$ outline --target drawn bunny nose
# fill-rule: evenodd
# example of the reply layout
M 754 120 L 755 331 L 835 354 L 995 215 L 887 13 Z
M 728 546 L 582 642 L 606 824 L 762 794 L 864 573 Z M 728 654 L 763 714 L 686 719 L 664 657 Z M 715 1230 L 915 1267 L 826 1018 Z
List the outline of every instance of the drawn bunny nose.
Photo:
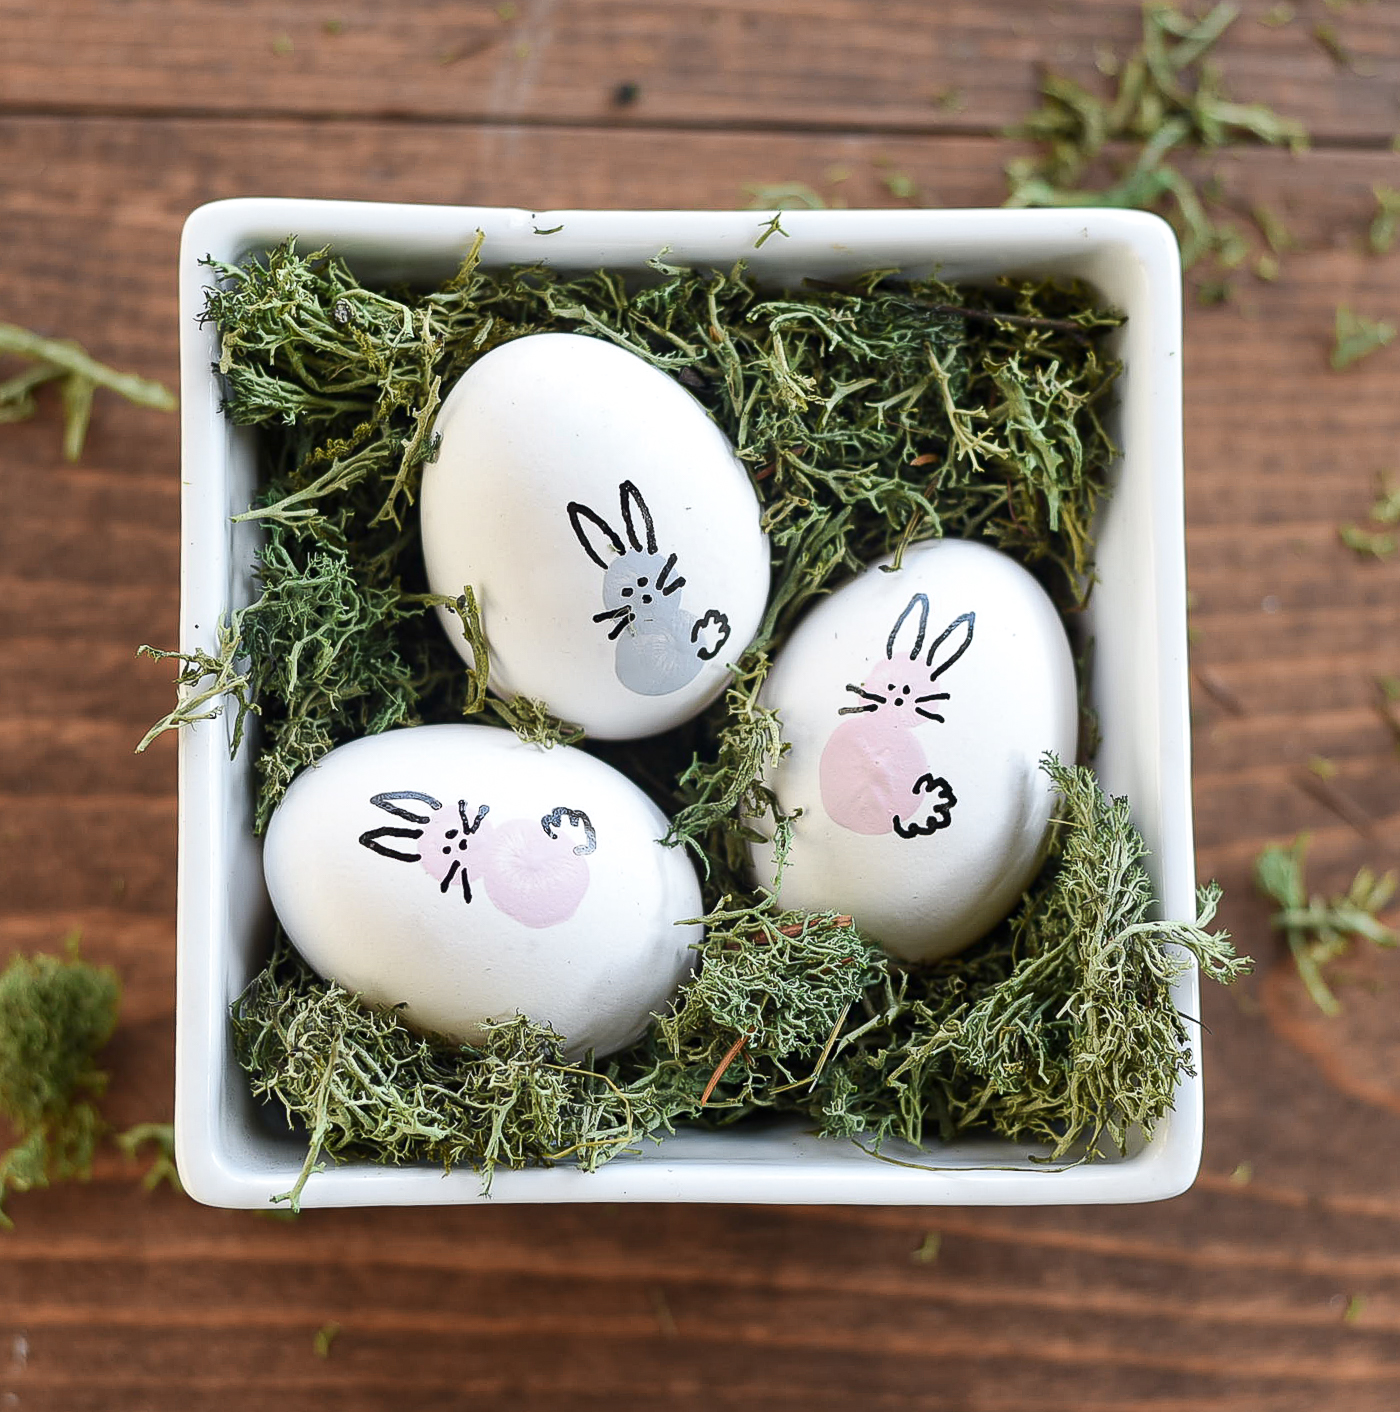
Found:
M 652 600 L 652 595 L 643 593 L 641 601 L 645 604 L 649 604 Z

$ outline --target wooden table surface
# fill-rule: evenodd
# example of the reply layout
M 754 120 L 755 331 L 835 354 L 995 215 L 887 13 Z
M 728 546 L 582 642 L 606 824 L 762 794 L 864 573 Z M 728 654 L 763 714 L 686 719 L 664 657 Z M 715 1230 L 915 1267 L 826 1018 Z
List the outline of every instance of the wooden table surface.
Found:
M 1359 865 L 1400 862 L 1400 757 L 1374 706 L 1374 676 L 1400 673 L 1400 559 L 1364 563 L 1338 543 L 1337 523 L 1364 518 L 1380 468 L 1400 466 L 1400 343 L 1337 375 L 1326 365 L 1336 305 L 1393 320 L 1400 311 L 1400 257 L 1363 253 L 1374 181 L 1400 186 L 1400 5 L 1300 1 L 1292 24 L 1266 26 L 1267 0 L 1248 0 L 1220 53 L 1233 92 L 1304 119 L 1315 135 L 1309 154 L 1231 148 L 1206 162 L 1233 203 L 1270 202 L 1304 243 L 1273 286 L 1245 278 L 1233 303 L 1187 311 L 1187 501 L 1196 695 L 1195 795 L 1200 873 L 1226 885 L 1224 919 L 1259 966 L 1250 982 L 1204 996 L 1208 1144 L 1195 1190 L 1161 1206 L 1092 1209 L 494 1208 L 313 1212 L 294 1224 L 203 1208 L 166 1188 L 147 1196 L 119 1155 L 103 1157 L 92 1182 L 13 1198 L 17 1231 L 0 1237 L 0 1409 L 240 1409 L 892 1409 L 1380 1412 L 1400 1406 L 1400 956 L 1360 955 L 1341 967 L 1345 1014 L 1326 1021 L 1303 1000 L 1248 878 L 1262 844 L 1311 829 L 1314 882 L 1339 890 Z M 999 134 L 1035 103 L 1038 64 L 1093 78 L 1096 44 L 1124 49 L 1138 33 L 1137 5 L 1115 0 L 940 4 L 925 0 L 512 0 L 305 0 L 294 8 L 271 0 L 0 0 L 0 318 L 82 341 L 102 359 L 175 384 L 175 253 L 184 214 L 209 198 L 255 194 L 569 207 L 729 207 L 748 204 L 747 184 L 803 180 L 854 205 L 890 204 L 881 172 L 906 172 L 927 205 L 999 205 L 1012 143 Z M 169 667 L 135 660 L 135 645 L 176 638 L 179 470 L 176 420 L 101 396 L 81 462 L 61 461 L 57 410 L 0 431 L 0 947 L 53 950 L 71 927 L 127 984 L 106 1112 L 116 1126 L 169 1117 L 172 1101 L 175 772 L 171 740 L 138 758 L 132 744 L 170 702 Z M 1304 786 L 1308 758 L 1326 756 L 1367 827 L 1349 824 Z M 1333 24 L 1366 72 L 1340 68 L 1309 32 Z M 326 1359 L 312 1341 L 328 1321 L 342 1327 Z

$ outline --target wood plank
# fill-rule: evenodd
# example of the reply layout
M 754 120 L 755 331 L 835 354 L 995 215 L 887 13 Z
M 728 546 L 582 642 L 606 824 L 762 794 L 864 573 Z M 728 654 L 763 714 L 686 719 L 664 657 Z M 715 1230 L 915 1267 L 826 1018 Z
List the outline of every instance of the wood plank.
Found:
M 10 112 L 337 116 L 386 120 L 560 123 L 618 128 L 647 126 L 992 134 L 1019 120 L 1036 105 L 1042 64 L 1100 86 L 1096 56 L 1125 52 L 1139 37 L 1139 5 L 1128 0 L 1010 0 L 991 8 L 962 1 L 930 8 L 916 0 L 887 0 L 875 9 L 856 0 L 710 0 L 678 7 L 647 0 L 520 0 L 509 5 L 422 0 L 387 8 L 361 0 L 318 0 L 291 11 L 272 0 L 227 7 L 180 0 L 71 0 L 60 8 L 9 2 L 3 9 L 7 40 L 0 66 L 0 103 Z M 1400 75 L 1400 20 L 1393 6 L 1303 7 L 1294 22 L 1277 28 L 1261 23 L 1271 0 L 1248 0 L 1218 52 L 1233 95 L 1263 103 L 1302 119 L 1323 143 L 1387 144 L 1398 126 L 1391 94 Z M 1325 22 L 1354 56 L 1361 74 L 1335 62 L 1311 32 Z M 622 84 L 636 85 L 635 100 L 619 102 Z
M 1219 1407 L 1234 1412 L 1390 1412 L 1400 1383 L 1395 1104 L 1400 1042 L 1388 1020 L 1398 957 L 1354 962 L 1343 1028 L 1303 1012 L 1248 872 L 1261 843 L 1309 825 L 1315 885 L 1342 888 L 1362 860 L 1383 867 L 1396 858 L 1400 763 L 1368 701 L 1371 674 L 1399 670 L 1396 567 L 1360 564 L 1334 541 L 1335 523 L 1365 511 L 1375 470 L 1394 461 L 1396 348 L 1337 376 L 1324 366 L 1334 306 L 1343 299 L 1393 318 L 1397 264 L 1357 254 L 1372 181 L 1389 179 L 1388 153 L 1322 153 L 1298 160 L 1260 153 L 1224 167 L 1231 200 L 1287 207 L 1306 245 L 1274 287 L 1244 283 L 1235 306 L 1188 310 L 1188 499 L 1197 659 L 1229 683 L 1243 715 L 1197 691 L 1199 867 L 1228 885 L 1225 919 L 1267 973 L 1202 1001 L 1208 1110 L 1206 1175 L 1191 1194 L 1163 1208 L 999 1211 L 636 1207 L 315 1212 L 289 1225 L 138 1191 L 135 1169 L 105 1152 L 94 1183 L 12 1198 L 19 1231 L 0 1242 L 0 1395 L 27 1409 L 192 1408 L 603 1407 L 735 1408 L 1016 1410 L 1045 1403 L 1108 1412 Z M 169 744 L 133 760 L 133 733 L 165 708 L 169 666 L 131 659 L 137 641 L 173 630 L 178 478 L 175 421 L 107 400 L 80 468 L 60 465 L 56 410 L 0 436 L 0 947 L 53 949 L 68 926 L 82 926 L 86 954 L 117 966 L 128 987 L 106 1110 L 116 1126 L 168 1116 L 171 1092 L 174 770 Z M 832 163 L 852 165 L 851 200 L 886 200 L 874 161 L 885 156 L 945 203 L 994 203 L 1010 144 L 991 139 L 524 125 L 14 117 L 0 119 L 0 201 L 17 256 L 0 276 L 7 316 L 84 340 L 103 357 L 174 380 L 173 261 L 180 219 L 198 200 L 249 192 L 564 205 L 729 206 L 749 180 L 818 180 Z M 174 9 L 140 4 L 73 13 L 79 59 L 106 33 L 109 71 L 88 101 L 133 103 L 144 62 L 134 39 Z M 1343 783 L 1386 827 L 1365 841 L 1292 782 L 1310 753 L 1334 757 Z M 259 6 L 199 13 L 229 44 L 228 73 L 243 63 L 231 27 L 272 17 Z M 819 34 L 850 8 L 812 0 L 802 16 Z M 327 1361 L 312 1355 L 313 1332 L 329 1319 L 345 1326 Z M 215 62 L 172 21 L 169 53 Z M 384 40 L 382 19 L 347 5 L 347 42 L 361 21 Z M 752 5 L 723 11 L 728 25 L 777 12 Z M 912 1259 L 932 1229 L 943 1239 L 931 1264 Z M 27 44 L 50 22 L 22 11 Z M 0 96 L 15 102 L 7 47 Z M 1107 35 L 1124 9 L 1095 8 Z M 1345 24 L 1392 24 L 1367 8 Z M 446 71 L 466 91 L 468 59 Z

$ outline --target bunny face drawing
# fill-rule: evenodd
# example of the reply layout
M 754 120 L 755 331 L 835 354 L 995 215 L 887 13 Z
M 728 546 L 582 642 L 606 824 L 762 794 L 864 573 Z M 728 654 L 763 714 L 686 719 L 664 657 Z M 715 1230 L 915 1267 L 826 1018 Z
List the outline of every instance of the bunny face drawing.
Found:
M 926 594 L 915 593 L 889 631 L 883 657 L 877 660 L 861 685 L 847 684 L 858 702 L 840 709 L 844 719 L 829 736 L 820 761 L 820 791 L 825 811 L 838 826 L 866 835 L 896 834 L 907 840 L 948 827 L 957 799 L 947 780 L 930 772 L 924 751 L 913 730 L 929 722 L 943 723 L 939 704 L 951 700 L 951 692 L 937 689 L 941 679 L 966 652 L 973 642 L 976 614 L 968 611 L 953 619 L 925 650 L 930 606 Z
M 586 554 L 602 571 L 602 611 L 593 614 L 592 622 L 606 626 L 608 640 L 616 643 L 615 673 L 623 685 L 639 695 L 660 696 L 679 690 L 695 678 L 704 663 L 716 657 L 731 635 L 728 616 L 711 607 L 699 618 L 682 607 L 682 591 L 686 583 L 677 566 L 677 554 L 660 551 L 653 517 L 638 487 L 630 480 L 619 483 L 620 533 L 593 508 L 573 500 L 566 508 L 575 537 Z
M 474 902 L 473 880 L 483 885 L 495 909 L 532 929 L 552 926 L 572 918 L 588 889 L 589 873 L 586 858 L 597 849 L 597 833 L 586 812 L 561 806 L 536 819 L 514 819 L 499 823 L 489 820 L 490 806 L 482 803 L 473 811 L 462 798 L 450 809 L 428 794 L 416 791 L 392 791 L 373 795 L 368 802 L 414 827 L 386 825 L 363 832 L 357 842 L 378 855 L 397 861 L 420 864 L 445 895 L 459 891 L 465 905 Z

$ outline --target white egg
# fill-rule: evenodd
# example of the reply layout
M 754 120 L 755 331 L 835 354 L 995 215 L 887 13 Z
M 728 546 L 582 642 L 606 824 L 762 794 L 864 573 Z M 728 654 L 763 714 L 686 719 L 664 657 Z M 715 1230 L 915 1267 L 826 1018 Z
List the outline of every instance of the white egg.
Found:
M 790 750 L 769 780 L 784 811 L 801 810 L 779 892 L 784 907 L 848 912 L 894 956 L 927 961 L 953 953 L 984 934 L 1012 909 L 1041 862 L 1055 798 L 1039 762 L 1047 750 L 1072 763 L 1077 741 L 1077 694 L 1072 654 L 1060 616 L 1036 580 L 1009 557 L 981 543 L 946 539 L 913 546 L 896 572 L 874 564 L 812 609 L 778 654 L 761 698 L 777 709 Z M 754 845 L 752 859 L 759 881 L 772 880 L 772 845 Z
M 716 696 L 762 620 L 769 585 L 769 550 L 752 484 L 720 429 L 680 383 L 635 355 L 599 338 L 541 333 L 506 342 L 471 365 L 446 398 L 434 426 L 441 439 L 436 458 L 425 470 L 420 503 L 427 578 L 433 591 L 457 597 L 468 584 L 477 592 L 491 658 L 490 689 L 508 698 L 518 694 L 543 700 L 553 713 L 604 739 L 636 738 L 671 728 L 695 715 Z M 442 624 L 465 659 L 472 660 L 457 618 L 443 609 Z
M 314 970 L 374 1004 L 403 1007 L 408 1024 L 464 1041 L 479 1042 L 487 1022 L 512 1020 L 518 1013 L 548 1024 L 567 1039 L 567 1054 L 610 1053 L 641 1035 L 654 1011 L 664 1010 L 690 969 L 701 928 L 676 923 L 700 915 L 700 887 L 685 851 L 661 846 L 667 819 L 631 781 L 581 750 L 530 746 L 503 729 L 463 724 L 400 729 L 342 745 L 295 779 L 269 824 L 264 849 L 265 876 L 273 905 L 290 938 Z

